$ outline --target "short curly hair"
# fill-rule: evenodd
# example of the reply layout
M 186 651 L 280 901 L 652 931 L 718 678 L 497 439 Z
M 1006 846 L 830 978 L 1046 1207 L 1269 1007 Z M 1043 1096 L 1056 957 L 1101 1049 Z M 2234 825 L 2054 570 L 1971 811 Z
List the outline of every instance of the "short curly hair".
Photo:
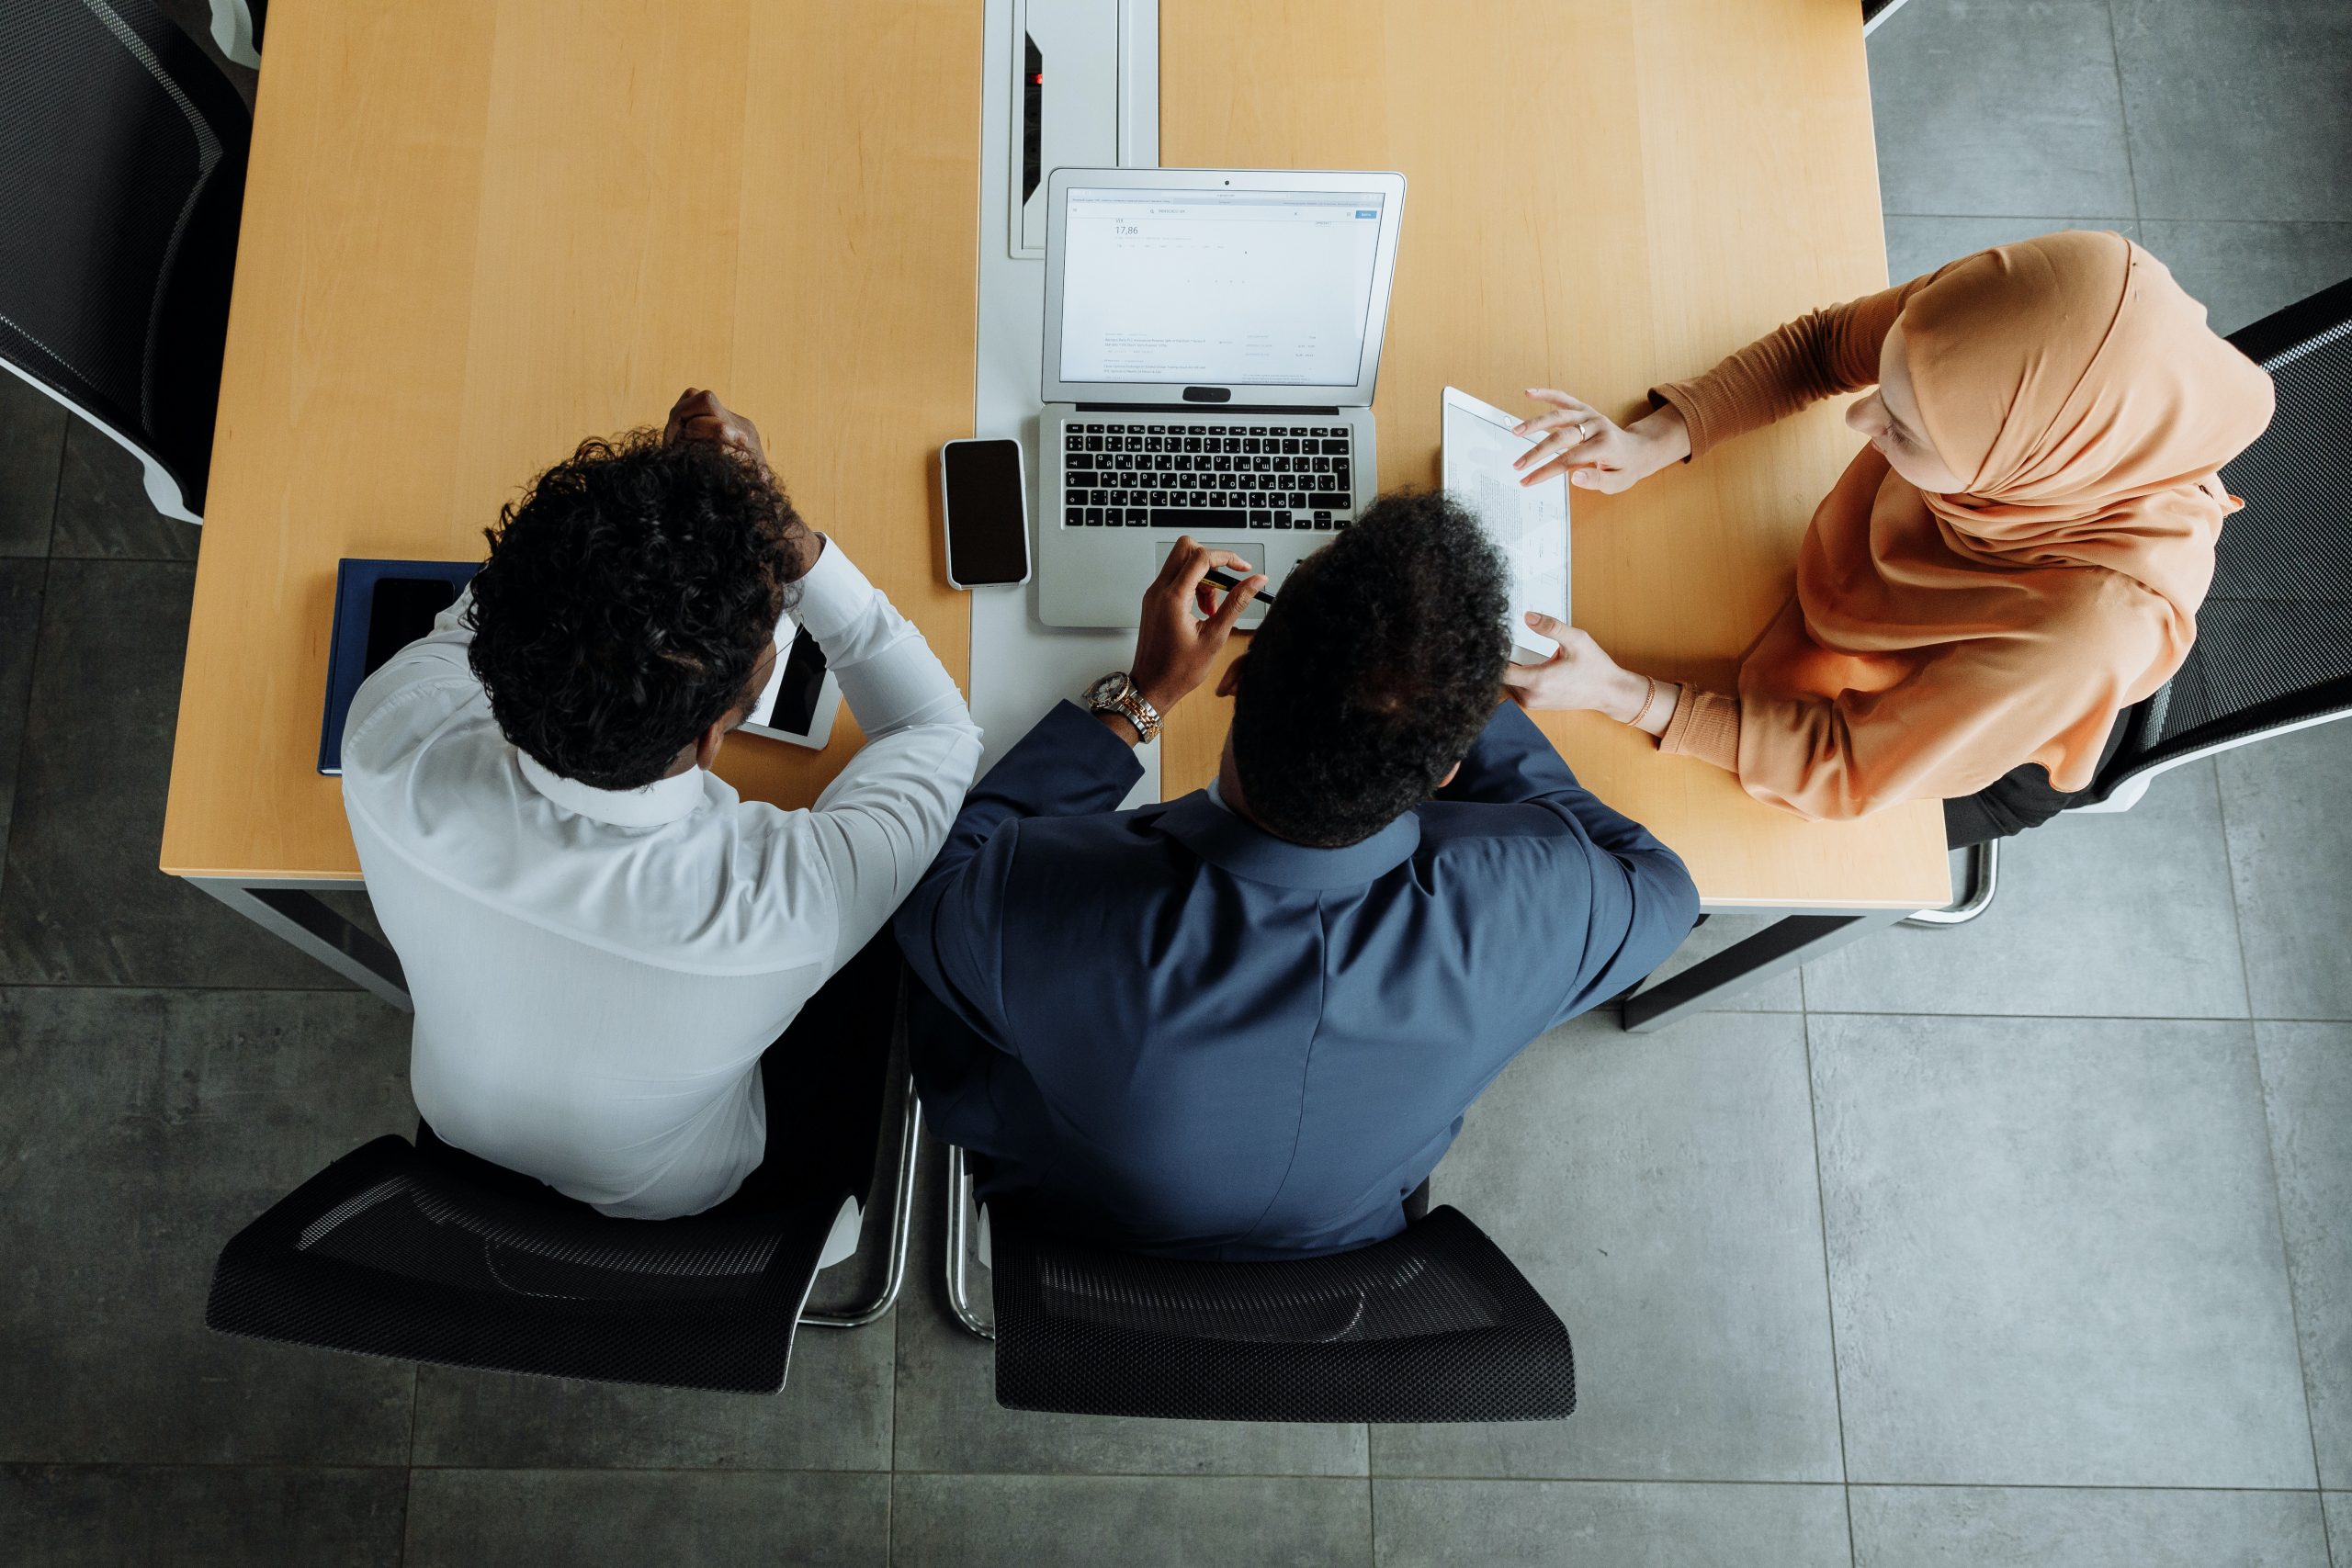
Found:
M 599 788 L 627 791 L 654 783 L 700 734 L 746 698 L 750 679 L 793 594 L 794 542 L 806 529 L 782 490 L 747 456 L 704 441 L 665 444 L 659 431 L 642 429 L 589 442 L 537 477 L 486 533 L 491 553 L 472 582 L 470 663 L 506 739 L 557 774 Z
M 1380 497 L 1357 524 L 1299 565 L 1287 578 L 1252 641 L 1237 694 L 1232 732 L 1234 759 L 1252 817 L 1283 839 L 1322 848 L 1360 842 L 1429 796 L 1467 751 L 1496 709 L 1510 644 L 1508 574 L 1480 526 L 1447 493 L 1397 491 Z

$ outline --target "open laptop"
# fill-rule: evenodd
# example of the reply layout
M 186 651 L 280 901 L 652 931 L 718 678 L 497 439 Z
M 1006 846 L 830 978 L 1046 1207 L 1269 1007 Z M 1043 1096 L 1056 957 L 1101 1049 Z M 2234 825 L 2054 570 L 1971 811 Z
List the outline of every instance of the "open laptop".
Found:
M 1038 528 L 1039 615 L 1049 626 L 1134 626 L 1141 592 L 1181 535 L 1236 551 L 1268 574 L 1276 592 L 1294 565 L 1349 524 L 1375 493 L 1376 461 L 1371 412 L 1406 186 L 1398 173 L 1058 168 L 1049 176 Z

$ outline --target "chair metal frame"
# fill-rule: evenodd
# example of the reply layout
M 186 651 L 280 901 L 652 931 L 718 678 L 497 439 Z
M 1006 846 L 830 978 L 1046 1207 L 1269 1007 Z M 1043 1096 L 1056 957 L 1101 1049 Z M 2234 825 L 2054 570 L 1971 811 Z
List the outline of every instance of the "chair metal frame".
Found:
M 972 1196 L 973 1182 L 964 1149 L 952 1144 L 947 1145 L 945 1244 L 944 1275 L 950 1309 L 958 1325 L 968 1333 L 984 1340 L 993 1341 L 997 1335 L 993 1322 L 978 1314 L 974 1309 L 967 1272 L 967 1253 L 975 1206 Z
M 1900 924 L 1915 928 L 1941 929 L 1966 923 L 1983 915 L 1992 905 L 1997 890 L 1999 840 L 1991 840 L 1966 849 L 1968 872 L 1962 897 L 1952 905 L 1939 908 L 1922 910 L 1904 919 Z
M 876 1322 L 893 1309 L 902 1291 L 910 1248 L 913 1213 L 917 1191 L 921 1134 L 920 1102 L 910 1076 L 906 1084 L 906 1104 L 902 1119 L 902 1147 L 896 1167 L 897 1177 L 885 1233 L 888 1261 L 885 1280 L 877 1295 L 869 1303 L 833 1313 L 802 1311 L 798 1320 L 802 1325 L 853 1330 Z
M 251 69 L 259 69 L 259 46 L 252 11 L 247 0 L 210 0 L 209 36 L 225 58 L 232 63 Z

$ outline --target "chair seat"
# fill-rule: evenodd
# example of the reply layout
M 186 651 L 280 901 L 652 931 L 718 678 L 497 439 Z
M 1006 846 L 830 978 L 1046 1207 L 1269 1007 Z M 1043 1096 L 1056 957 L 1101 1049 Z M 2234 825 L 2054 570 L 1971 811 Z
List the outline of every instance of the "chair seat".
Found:
M 989 1204 L 998 1402 L 1008 1408 L 1196 1419 L 1348 1422 L 1510 1420 L 1563 1418 L 1576 1408 L 1571 1339 L 1557 1315 L 1487 1235 L 1452 1207 L 1441 1207 L 1392 1239 L 1349 1253 L 1276 1262 L 1216 1263 L 1144 1257 L 1055 1238 L 1032 1224 L 1017 1205 Z
M 219 1258 L 206 1313 L 207 1325 L 224 1333 L 320 1348 L 480 1369 L 718 1391 L 775 1393 L 784 1386 L 795 1331 L 845 1194 L 830 1191 L 787 1210 L 654 1222 L 616 1219 L 467 1184 L 393 1134 L 365 1145 L 306 1182 L 233 1238 Z

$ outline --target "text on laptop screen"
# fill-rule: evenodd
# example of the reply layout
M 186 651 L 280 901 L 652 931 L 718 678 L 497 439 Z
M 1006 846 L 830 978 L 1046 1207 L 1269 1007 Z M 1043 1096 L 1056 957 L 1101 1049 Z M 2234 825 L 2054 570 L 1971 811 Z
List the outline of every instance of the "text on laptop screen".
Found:
M 1384 197 L 1376 193 L 1074 188 L 1067 193 L 1059 378 L 1063 382 L 1354 387 L 1361 379 Z

